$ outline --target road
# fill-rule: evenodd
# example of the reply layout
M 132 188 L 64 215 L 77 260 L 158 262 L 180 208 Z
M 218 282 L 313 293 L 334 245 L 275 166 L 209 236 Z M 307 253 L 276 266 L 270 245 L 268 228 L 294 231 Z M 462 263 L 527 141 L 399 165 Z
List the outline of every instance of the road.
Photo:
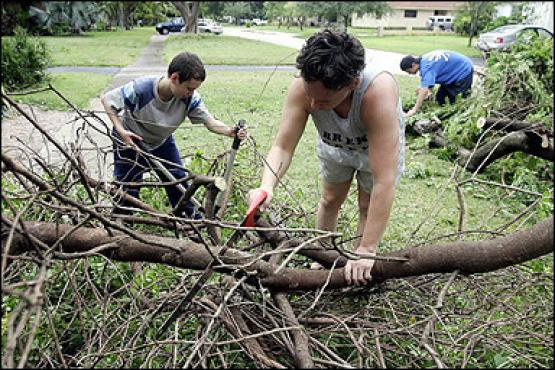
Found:
M 262 31 L 253 29 L 224 28 L 224 35 L 241 37 L 248 39 L 267 42 L 300 50 L 306 40 L 294 37 L 291 33 L 269 31 Z M 366 62 L 377 66 L 377 67 L 398 75 L 407 75 L 407 73 L 401 70 L 399 66 L 401 60 L 406 54 L 384 51 L 373 49 L 365 48 L 366 54 Z M 475 67 L 481 68 L 484 64 L 482 58 L 471 58 Z

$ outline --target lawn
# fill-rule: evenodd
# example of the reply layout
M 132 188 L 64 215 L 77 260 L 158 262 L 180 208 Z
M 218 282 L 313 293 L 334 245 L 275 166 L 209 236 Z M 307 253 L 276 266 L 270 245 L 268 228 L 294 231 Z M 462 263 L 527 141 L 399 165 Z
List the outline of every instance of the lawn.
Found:
M 258 186 L 260 179 L 261 156 L 265 157 L 273 141 L 279 124 L 281 108 L 289 84 L 293 76 L 291 72 L 257 72 L 211 71 L 199 90 L 208 108 L 214 115 L 230 125 L 245 118 L 256 147 L 251 140 L 240 148 L 237 158 L 237 173 L 243 174 L 241 185 L 236 190 L 240 200 L 228 208 L 228 219 L 239 221 L 244 206 L 243 198 L 247 189 Z M 407 142 L 406 159 L 406 171 L 399 185 L 390 222 L 383 239 L 385 248 L 395 249 L 405 244 L 420 222 L 425 221 L 419 233 L 445 234 L 456 231 L 459 209 L 456 190 L 453 184 L 447 185 L 454 167 L 453 163 L 438 158 L 427 150 L 425 139 L 408 138 Z M 291 166 L 283 180 L 284 186 L 277 186 L 275 197 L 293 207 L 301 207 L 306 211 L 313 226 L 320 193 L 319 163 L 315 152 L 316 132 L 313 122 L 309 120 L 305 133 L 297 147 Z M 208 164 L 220 154 L 229 149 L 232 139 L 210 133 L 203 127 L 186 123 L 174 135 L 183 155 L 188 155 L 186 161 L 193 171 L 206 171 Z M 469 229 L 491 228 L 504 222 L 512 215 L 524 209 L 523 205 L 516 203 L 507 206 L 509 211 L 501 215 L 493 215 L 498 199 L 486 199 L 479 190 L 465 189 L 466 215 L 465 227 Z M 351 237 L 356 229 L 357 212 L 355 184 L 340 216 L 340 231 Z M 418 80 L 407 76 L 397 76 L 403 97 L 413 96 Z M 196 154 L 197 158 L 203 157 L 207 161 L 198 161 L 190 154 Z
M 445 35 L 424 35 L 402 36 L 395 35 L 379 37 L 375 36 L 360 36 L 359 38 L 362 44 L 367 48 L 376 49 L 386 51 L 396 52 L 405 54 L 420 55 L 435 49 L 445 49 L 454 51 L 470 57 L 480 57 L 481 55 L 479 51 L 473 47 L 467 47 L 468 38 L 451 34 Z
M 125 66 L 134 62 L 143 48 L 147 46 L 151 36 L 155 34 L 154 27 L 150 26 L 148 27 L 136 28 L 126 31 L 87 32 L 80 36 L 41 36 L 40 38 L 45 41 L 52 56 L 52 66 Z
M 73 104 L 80 109 L 85 109 L 89 108 L 90 99 L 99 95 L 112 80 L 112 76 L 93 73 L 88 73 L 80 72 L 78 73 L 53 73 L 49 74 L 51 85 L 55 88 Z M 13 99 L 22 103 L 26 103 L 50 109 L 64 111 L 73 109 L 52 91 L 46 91 L 38 93 L 26 95 L 13 96 Z M 47 86 L 49 84 L 45 83 L 35 88 L 36 90 Z
M 377 37 L 377 32 L 375 28 L 349 28 L 348 32 L 357 37 L 366 48 L 395 52 L 406 54 L 421 55 L 429 51 L 436 49 L 446 49 L 454 51 L 470 57 L 481 57 L 480 52 L 472 46 L 467 47 L 468 37 L 464 36 L 460 36 L 452 33 L 445 33 L 425 35 L 386 35 L 382 37 Z M 252 30 L 261 31 L 286 32 L 292 34 L 300 38 L 305 39 L 314 33 L 319 31 L 320 27 L 304 27 L 302 32 L 297 26 L 292 26 L 288 29 L 284 26 L 278 28 L 276 24 L 264 26 L 251 27 Z M 248 28 L 241 26 L 242 30 Z
M 164 62 L 169 63 L 172 58 L 181 51 L 187 50 L 197 54 L 202 60 L 204 64 L 225 65 L 261 65 L 294 64 L 298 51 L 288 47 L 271 44 L 263 42 L 222 35 L 195 35 L 175 34 L 168 37 L 164 51 Z

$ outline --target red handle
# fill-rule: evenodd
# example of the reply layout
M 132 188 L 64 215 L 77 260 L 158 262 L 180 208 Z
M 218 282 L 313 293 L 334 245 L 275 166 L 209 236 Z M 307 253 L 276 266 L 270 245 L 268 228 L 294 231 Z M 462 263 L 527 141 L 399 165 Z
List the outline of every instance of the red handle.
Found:
M 268 193 L 261 189 L 257 189 L 253 191 L 253 200 L 249 208 L 248 208 L 246 217 L 243 222 L 243 226 L 250 227 L 254 227 L 255 225 L 254 216 L 257 208 L 264 202 L 268 195 Z

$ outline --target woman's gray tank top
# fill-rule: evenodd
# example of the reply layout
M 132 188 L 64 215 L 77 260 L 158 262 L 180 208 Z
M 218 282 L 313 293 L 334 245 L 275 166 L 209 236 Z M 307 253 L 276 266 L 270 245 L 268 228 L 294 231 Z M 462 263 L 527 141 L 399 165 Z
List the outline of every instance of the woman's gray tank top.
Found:
M 354 91 L 348 117 L 343 119 L 333 110 L 318 110 L 311 113 L 312 118 L 318 132 L 317 153 L 320 158 L 334 161 L 347 166 L 353 167 L 358 170 L 370 172 L 368 161 L 368 149 L 367 130 L 362 124 L 360 118 L 361 105 L 362 99 L 366 91 L 380 73 L 390 73 L 368 66 L 361 72 L 362 78 L 358 89 Z M 397 112 L 399 128 L 399 159 L 397 169 L 399 178 L 404 169 L 404 137 L 405 125 L 400 94 L 397 105 Z

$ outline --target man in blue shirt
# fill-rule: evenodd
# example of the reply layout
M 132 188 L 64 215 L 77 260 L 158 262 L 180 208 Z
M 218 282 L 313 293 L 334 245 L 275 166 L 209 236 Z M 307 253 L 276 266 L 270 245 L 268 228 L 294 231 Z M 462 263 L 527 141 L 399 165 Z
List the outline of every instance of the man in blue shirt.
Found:
M 413 108 L 406 113 L 407 118 L 414 115 L 418 110 L 422 103 L 428 95 L 432 93 L 432 89 L 435 84 L 441 84 L 436 95 L 436 100 L 440 105 L 444 105 L 447 97 L 451 104 L 455 102 L 457 94 L 461 94 L 464 98 L 468 96 L 472 85 L 473 73 L 473 66 L 471 61 L 468 57 L 452 51 L 444 50 L 435 50 L 418 57 L 410 56 L 406 56 L 401 60 L 400 67 L 402 70 L 410 74 L 415 74 L 420 71 L 421 81 L 416 102 Z

